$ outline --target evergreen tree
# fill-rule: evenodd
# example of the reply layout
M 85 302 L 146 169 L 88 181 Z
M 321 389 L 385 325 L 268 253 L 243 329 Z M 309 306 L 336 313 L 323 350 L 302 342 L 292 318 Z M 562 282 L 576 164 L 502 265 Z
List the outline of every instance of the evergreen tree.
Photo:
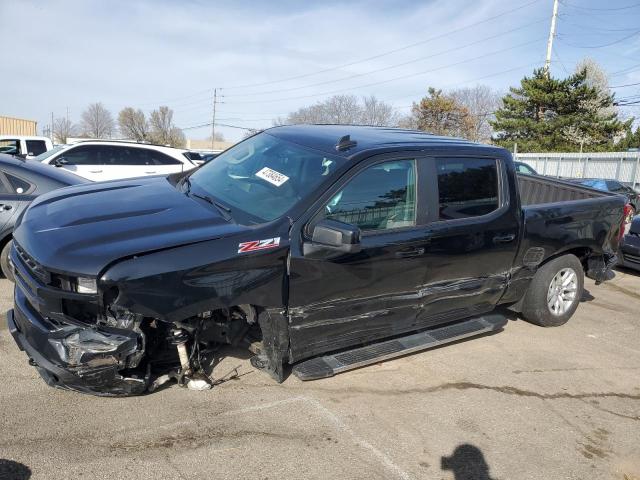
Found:
M 626 122 L 619 121 L 616 110 L 609 108 L 614 106 L 614 96 L 608 93 L 604 95 L 598 88 L 587 81 L 587 69 L 582 70 L 564 79 L 557 79 L 547 75 L 543 69 L 535 70 L 532 77 L 525 77 L 521 82 L 521 87 L 511 87 L 510 92 L 502 100 L 502 107 L 497 110 L 492 125 L 497 134 L 495 143 L 510 149 L 517 142 L 519 151 L 528 152 L 555 151 L 577 151 L 588 145 L 591 150 L 615 150 L 614 142 L 630 127 L 632 119 Z

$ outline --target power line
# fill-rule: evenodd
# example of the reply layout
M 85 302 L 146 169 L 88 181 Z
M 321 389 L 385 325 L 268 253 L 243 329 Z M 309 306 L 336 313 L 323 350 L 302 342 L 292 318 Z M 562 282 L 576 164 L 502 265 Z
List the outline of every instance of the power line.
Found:
M 586 7 L 570 3 L 565 0 L 560 0 L 563 5 L 573 8 L 581 10 L 594 11 L 603 12 L 614 11 L 618 11 L 630 9 L 635 8 L 640 6 L 640 3 L 637 3 L 626 6 L 621 7 L 609 8 L 598 8 Z
M 494 51 L 481 55 L 431 69 L 395 77 L 389 79 L 351 87 L 344 88 L 312 94 L 284 98 L 233 102 L 234 104 L 249 103 L 264 103 L 279 102 L 317 97 L 327 95 L 379 85 L 423 75 L 463 64 L 515 49 L 535 43 L 543 38 L 537 38 L 533 40 Z
M 595 49 L 608 47 L 622 42 L 631 38 L 639 34 L 640 34 L 640 30 L 638 30 L 633 33 L 620 39 L 614 41 L 609 43 L 598 45 L 579 45 L 573 44 L 569 42 L 564 41 L 561 36 L 559 39 L 562 43 L 575 48 Z
M 638 82 L 636 83 L 626 84 L 622 85 L 610 86 L 610 88 L 620 88 L 634 86 L 640 85 L 640 82 Z
M 249 88 L 290 81 L 341 69 L 383 57 L 420 45 L 463 31 L 523 9 L 542 0 L 533 0 L 517 7 L 479 21 L 449 31 L 417 42 L 400 47 L 358 60 L 337 65 L 313 72 L 279 79 L 265 82 L 224 87 L 225 90 L 244 88 Z
M 281 93 L 300 90 L 349 80 L 397 68 L 456 51 L 496 38 L 524 29 L 542 22 L 546 20 L 546 17 L 533 22 L 477 40 L 458 46 L 422 57 L 396 64 L 360 73 L 337 79 L 305 85 L 297 87 L 266 91 L 234 95 L 227 95 L 227 97 L 236 97 L 259 96 L 277 93 Z

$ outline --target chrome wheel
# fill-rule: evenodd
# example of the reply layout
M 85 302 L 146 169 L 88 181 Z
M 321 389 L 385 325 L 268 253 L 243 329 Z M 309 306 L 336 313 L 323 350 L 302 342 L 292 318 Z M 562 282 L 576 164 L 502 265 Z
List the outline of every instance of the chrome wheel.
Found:
M 578 278 L 576 272 L 571 268 L 562 268 L 553 278 L 549 286 L 547 297 L 548 308 L 553 315 L 560 316 L 566 313 L 572 306 L 576 300 L 578 285 Z

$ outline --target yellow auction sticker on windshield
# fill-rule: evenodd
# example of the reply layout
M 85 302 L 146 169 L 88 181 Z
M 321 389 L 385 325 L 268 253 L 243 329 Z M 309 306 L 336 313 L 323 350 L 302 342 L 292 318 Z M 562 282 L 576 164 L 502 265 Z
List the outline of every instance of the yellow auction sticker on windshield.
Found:
M 287 181 L 289 180 L 289 177 L 281 173 L 267 167 L 262 168 L 262 169 L 255 173 L 256 176 L 274 185 L 279 187 Z

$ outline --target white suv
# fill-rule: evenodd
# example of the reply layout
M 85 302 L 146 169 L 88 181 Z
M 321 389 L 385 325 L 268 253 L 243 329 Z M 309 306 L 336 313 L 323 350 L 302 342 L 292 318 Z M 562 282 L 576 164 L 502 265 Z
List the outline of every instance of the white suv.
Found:
M 188 170 L 198 166 L 189 158 L 187 150 L 136 142 L 118 141 L 87 140 L 70 145 L 59 146 L 34 158 L 34 160 L 65 169 L 90 180 L 97 181 L 103 181 L 153 175 L 165 175 Z

